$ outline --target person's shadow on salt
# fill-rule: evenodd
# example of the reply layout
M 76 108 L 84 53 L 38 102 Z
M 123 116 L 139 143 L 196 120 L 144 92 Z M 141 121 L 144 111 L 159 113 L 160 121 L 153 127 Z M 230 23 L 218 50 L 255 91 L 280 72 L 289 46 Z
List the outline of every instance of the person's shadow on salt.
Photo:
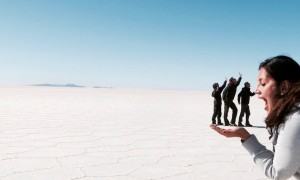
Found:
M 267 128 L 264 126 L 258 126 L 252 125 L 254 126 L 245 126 L 245 128 Z

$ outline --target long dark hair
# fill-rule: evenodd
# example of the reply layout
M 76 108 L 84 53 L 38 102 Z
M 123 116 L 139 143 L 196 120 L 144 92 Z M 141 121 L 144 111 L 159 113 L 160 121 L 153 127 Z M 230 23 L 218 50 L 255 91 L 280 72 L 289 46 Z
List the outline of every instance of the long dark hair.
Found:
M 300 102 L 300 66 L 296 61 L 291 58 L 286 56 L 281 55 L 266 60 L 260 64 L 259 69 L 264 68 L 268 74 L 276 83 L 276 84 L 278 90 L 282 82 L 286 80 L 289 82 L 290 86 L 289 90 L 285 94 L 281 95 L 279 91 L 275 98 L 277 98 L 277 102 L 272 111 L 268 115 L 265 121 L 267 127 L 275 127 L 284 122 L 286 115 L 291 111 L 294 106 L 295 108 L 295 103 Z

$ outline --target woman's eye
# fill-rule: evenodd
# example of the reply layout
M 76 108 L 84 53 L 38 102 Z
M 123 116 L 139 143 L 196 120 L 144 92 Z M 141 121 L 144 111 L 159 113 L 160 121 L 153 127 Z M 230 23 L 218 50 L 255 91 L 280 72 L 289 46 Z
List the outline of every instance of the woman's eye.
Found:
M 267 84 L 263 83 L 260 85 L 264 86 Z

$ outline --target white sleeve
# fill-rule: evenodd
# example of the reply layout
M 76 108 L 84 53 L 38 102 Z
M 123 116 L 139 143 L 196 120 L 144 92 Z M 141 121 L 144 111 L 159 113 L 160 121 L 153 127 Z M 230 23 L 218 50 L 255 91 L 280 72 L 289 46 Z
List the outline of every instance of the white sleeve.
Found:
M 278 138 L 276 147 L 275 154 L 271 151 L 266 149 L 266 147 L 259 143 L 256 137 L 253 135 L 242 144 L 253 157 L 256 164 L 261 167 L 267 177 L 278 180 L 290 178 L 300 170 L 300 116 L 299 111 L 290 116 L 287 118 L 283 128 L 280 132 Z

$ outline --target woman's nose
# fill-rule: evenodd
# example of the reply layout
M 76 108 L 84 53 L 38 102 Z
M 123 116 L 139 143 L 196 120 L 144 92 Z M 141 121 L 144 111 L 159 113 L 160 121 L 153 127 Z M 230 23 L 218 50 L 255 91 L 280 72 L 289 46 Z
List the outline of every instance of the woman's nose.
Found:
M 257 85 L 255 92 L 256 94 L 260 94 L 261 92 L 260 93 L 259 89 Z

